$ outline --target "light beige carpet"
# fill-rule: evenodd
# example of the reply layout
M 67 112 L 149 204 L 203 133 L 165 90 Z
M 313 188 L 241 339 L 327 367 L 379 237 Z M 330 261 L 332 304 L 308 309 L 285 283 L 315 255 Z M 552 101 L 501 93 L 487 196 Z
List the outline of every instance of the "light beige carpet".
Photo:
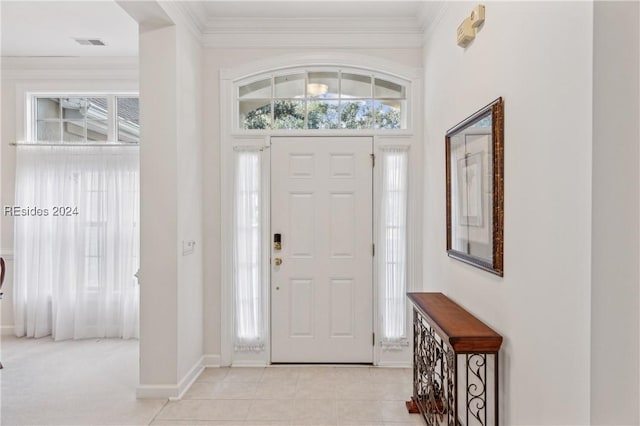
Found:
M 0 359 L 5 367 L 0 371 L 1 391 L 0 420 L 2 425 L 148 425 L 167 401 L 164 400 L 137 400 L 135 394 L 138 381 L 138 340 L 102 339 L 55 342 L 50 338 L 31 339 L 2 336 L 1 354 Z

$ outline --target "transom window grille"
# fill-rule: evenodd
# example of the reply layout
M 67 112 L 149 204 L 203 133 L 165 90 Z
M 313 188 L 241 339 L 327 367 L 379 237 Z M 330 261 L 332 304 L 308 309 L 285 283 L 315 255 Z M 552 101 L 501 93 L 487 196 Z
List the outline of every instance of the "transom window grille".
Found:
M 95 143 L 106 142 L 139 143 L 139 100 L 138 96 L 122 95 L 66 96 L 44 96 L 36 95 L 32 97 L 33 115 L 31 133 L 33 141 L 42 142 L 58 142 L 77 143 L 90 142 Z
M 272 76 L 237 86 L 238 124 L 240 129 L 250 130 L 285 129 L 407 129 L 407 90 L 405 85 L 370 74 L 365 74 L 348 71 L 319 70 L 315 71 L 292 72 L 288 74 Z

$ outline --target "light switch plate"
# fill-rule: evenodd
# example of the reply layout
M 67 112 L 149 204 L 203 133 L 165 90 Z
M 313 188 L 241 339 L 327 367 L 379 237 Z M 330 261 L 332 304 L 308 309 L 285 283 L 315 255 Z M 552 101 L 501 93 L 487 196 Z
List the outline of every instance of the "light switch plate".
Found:
M 193 253 L 195 249 L 196 242 L 192 240 L 187 240 L 189 241 L 183 241 L 183 256 L 185 256 Z

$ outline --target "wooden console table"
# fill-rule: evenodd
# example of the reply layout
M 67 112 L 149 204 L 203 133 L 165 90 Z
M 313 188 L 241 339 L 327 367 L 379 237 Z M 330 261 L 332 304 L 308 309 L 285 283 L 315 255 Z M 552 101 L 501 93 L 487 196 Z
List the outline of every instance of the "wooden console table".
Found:
M 502 337 L 468 312 L 441 293 L 407 293 L 414 307 L 414 339 L 413 396 L 407 403 L 408 410 L 413 413 L 421 413 L 428 425 L 465 426 L 499 424 L 499 407 L 498 403 L 499 377 L 498 353 L 502 342 Z

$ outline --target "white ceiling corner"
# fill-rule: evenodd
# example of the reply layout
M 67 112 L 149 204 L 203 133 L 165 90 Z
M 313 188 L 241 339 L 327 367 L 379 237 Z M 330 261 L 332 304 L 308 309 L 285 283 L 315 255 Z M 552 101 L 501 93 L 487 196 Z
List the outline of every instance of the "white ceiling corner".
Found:
M 421 18 L 422 22 L 423 40 L 426 40 L 431 32 L 437 27 L 445 12 L 450 2 L 442 0 L 444 1 L 434 1 L 425 3 L 425 6 L 423 10 L 423 17 Z
M 136 22 L 114 1 L 0 1 L 2 10 L 0 28 L 2 35 L 1 53 L 3 57 L 134 57 L 138 55 L 138 31 Z M 107 46 L 82 46 L 75 42 L 75 38 L 97 38 L 105 42 Z
M 202 35 L 205 28 L 205 21 L 202 14 L 202 2 L 174 1 L 164 1 L 159 3 L 161 6 L 175 23 L 184 25 L 201 44 L 202 42 Z
M 237 0 L 229 1 L 184 2 L 189 14 L 202 30 L 202 42 L 204 46 L 214 48 L 259 48 L 268 47 L 347 48 L 378 47 L 382 48 L 405 47 L 420 47 L 422 43 L 424 22 L 428 18 L 424 14 L 426 2 L 394 0 L 380 1 L 363 0 L 337 1 L 326 0 L 270 1 Z
M 200 34 L 202 34 L 206 27 L 207 16 L 207 12 L 205 6 L 203 2 L 182 2 L 183 8 L 184 6 L 185 15 L 189 17 L 192 21 L 194 26 L 199 30 Z
M 406 0 L 291 0 L 280 1 L 233 0 L 183 1 L 176 0 L 158 2 L 175 22 L 186 26 L 203 46 L 214 48 L 261 48 L 268 47 L 291 48 L 361 48 L 365 47 L 396 48 L 421 47 L 426 33 L 433 25 L 443 7 L 444 1 Z M 87 2 L 73 1 L 40 1 L 2 2 L 2 56 L 138 56 L 137 23 L 113 0 Z M 93 37 L 103 39 L 108 46 L 98 47 L 78 46 L 72 37 Z

